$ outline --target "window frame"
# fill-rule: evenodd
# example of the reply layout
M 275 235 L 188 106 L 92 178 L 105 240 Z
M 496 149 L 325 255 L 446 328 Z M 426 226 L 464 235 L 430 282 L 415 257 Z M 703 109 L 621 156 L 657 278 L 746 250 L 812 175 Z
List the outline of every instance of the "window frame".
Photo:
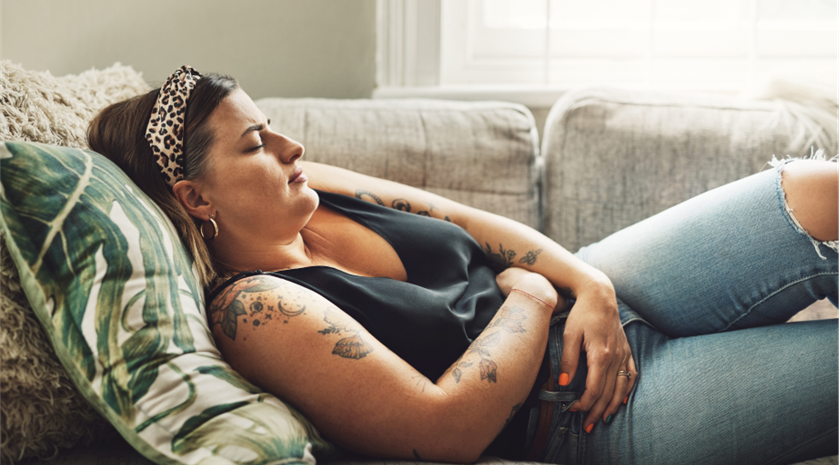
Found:
M 729 83 L 721 82 L 711 85 L 701 80 L 695 82 L 670 85 L 650 84 L 650 80 L 629 83 L 625 81 L 590 84 L 583 79 L 562 85 L 548 84 L 552 65 L 556 60 L 527 65 L 533 68 L 541 68 L 541 74 L 546 77 L 541 83 L 531 79 L 531 84 L 445 84 L 451 72 L 458 69 L 467 73 L 484 73 L 494 71 L 493 67 L 500 68 L 500 64 L 479 64 L 465 70 L 463 63 L 457 64 L 451 49 L 441 48 L 441 43 L 450 38 L 445 34 L 466 33 L 466 28 L 451 27 L 450 21 L 464 21 L 469 13 L 470 0 L 377 0 L 378 43 L 377 56 L 377 87 L 373 93 L 373 98 L 436 98 L 466 100 L 501 100 L 517 102 L 532 107 L 550 107 L 566 90 L 587 85 L 618 86 L 625 88 L 672 90 L 705 91 L 734 94 L 744 90 L 742 80 Z M 750 52 L 747 63 L 740 66 L 749 68 L 740 73 L 750 72 L 753 84 L 762 71 L 761 64 L 756 64 L 754 52 Z M 801 57 L 794 60 L 798 69 L 805 69 L 820 60 Z M 468 38 L 461 37 L 457 44 L 462 53 L 468 45 Z M 839 76 L 839 50 L 835 64 L 835 72 Z M 757 0 L 751 0 L 753 16 Z M 647 73 L 655 72 L 655 67 L 648 66 Z M 645 58 L 652 63 L 651 50 Z M 839 44 L 839 26 L 835 35 Z M 725 66 L 724 60 L 720 60 L 717 66 Z M 760 26 L 754 25 L 754 30 L 760 32 Z M 546 46 L 546 53 L 550 53 L 550 48 Z

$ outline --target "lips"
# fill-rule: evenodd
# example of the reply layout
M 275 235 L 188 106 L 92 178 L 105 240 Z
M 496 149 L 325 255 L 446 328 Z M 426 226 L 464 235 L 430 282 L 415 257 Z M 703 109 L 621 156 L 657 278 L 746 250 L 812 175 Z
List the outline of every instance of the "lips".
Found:
M 303 172 L 303 171 L 302 167 L 297 167 L 296 169 L 290 178 L 288 182 L 289 184 L 297 182 L 304 182 L 308 180 L 306 176 Z

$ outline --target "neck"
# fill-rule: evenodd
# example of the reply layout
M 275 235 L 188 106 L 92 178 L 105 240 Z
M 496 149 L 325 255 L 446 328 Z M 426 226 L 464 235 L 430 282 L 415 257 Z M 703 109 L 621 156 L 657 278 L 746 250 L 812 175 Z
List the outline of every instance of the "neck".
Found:
M 226 241 L 218 240 L 210 244 L 210 250 L 214 260 L 235 272 L 251 271 L 255 270 L 272 271 L 308 266 L 313 263 L 313 254 L 305 242 L 301 233 L 297 233 L 291 240 L 274 242 L 251 240 L 238 240 L 231 238 Z

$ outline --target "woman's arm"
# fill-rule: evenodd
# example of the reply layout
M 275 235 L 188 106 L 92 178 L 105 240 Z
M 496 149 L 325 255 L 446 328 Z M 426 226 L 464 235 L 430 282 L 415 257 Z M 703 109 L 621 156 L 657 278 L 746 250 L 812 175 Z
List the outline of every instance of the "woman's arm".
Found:
M 634 385 L 637 375 L 629 346 L 618 315 L 615 291 L 609 279 L 601 272 L 582 261 L 550 239 L 529 227 L 504 217 L 469 207 L 419 189 L 326 165 L 306 162 L 304 166 L 310 176 L 312 187 L 352 196 L 382 205 L 414 213 L 423 214 L 455 223 L 467 230 L 494 262 L 497 272 L 509 267 L 519 267 L 544 275 L 566 298 L 577 299 L 565 325 L 561 372 L 567 375 L 569 382 L 574 378 L 581 349 L 586 352 L 588 367 L 585 392 L 576 408 L 590 413 L 584 421 L 586 426 L 615 413 Z M 631 378 L 617 377 L 619 369 L 633 373 Z
M 326 437 L 345 448 L 380 457 L 461 462 L 474 462 L 505 425 L 526 397 L 534 383 L 547 342 L 548 322 L 558 296 L 546 279 L 534 273 L 514 278 L 513 288 L 524 292 L 512 292 L 487 327 L 463 355 L 435 383 L 426 378 L 385 347 L 354 320 L 321 296 L 303 287 L 272 276 L 260 275 L 241 280 L 221 293 L 209 306 L 213 335 L 226 361 L 247 379 L 299 408 Z

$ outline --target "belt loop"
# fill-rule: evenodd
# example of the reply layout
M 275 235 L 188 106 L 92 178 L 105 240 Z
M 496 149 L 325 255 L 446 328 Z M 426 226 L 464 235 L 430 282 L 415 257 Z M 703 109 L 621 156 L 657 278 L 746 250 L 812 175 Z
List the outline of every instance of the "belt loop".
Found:
M 527 454 L 524 460 L 536 462 L 542 461 L 553 417 L 554 409 L 554 402 L 541 400 L 540 403 L 540 413 L 535 435 Z M 554 371 L 551 363 L 549 378 L 542 387 L 544 390 L 553 392 L 556 385 L 554 381 Z M 551 331 L 555 330 L 552 326 Z
M 562 315 L 553 317 L 551 321 L 547 355 L 550 359 L 549 368 L 549 377 L 542 387 L 543 391 L 554 392 L 562 389 L 558 384 L 558 377 L 560 370 L 560 363 L 562 351 L 562 334 L 557 334 L 558 331 L 564 331 L 564 323 L 567 318 L 567 311 Z M 524 460 L 539 462 L 543 460 L 554 416 L 555 402 L 551 401 L 540 400 L 539 416 L 534 436 Z

